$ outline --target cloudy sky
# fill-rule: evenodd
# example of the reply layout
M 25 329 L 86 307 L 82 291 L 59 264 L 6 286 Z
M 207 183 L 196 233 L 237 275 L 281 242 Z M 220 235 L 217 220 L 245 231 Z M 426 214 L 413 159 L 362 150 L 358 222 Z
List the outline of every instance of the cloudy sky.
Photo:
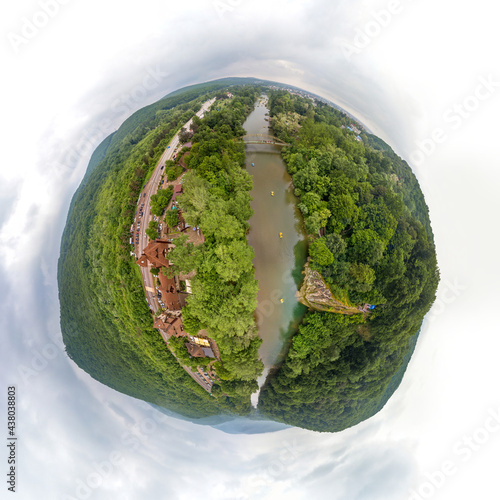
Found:
M 333 0 L 255 0 L 129 1 L 23 0 L 2 6 L 0 51 L 2 56 L 0 200 L 1 380 L 1 418 L 6 430 L 6 387 L 16 385 L 18 397 L 18 495 L 19 499 L 210 499 L 247 500 L 260 499 L 397 500 L 491 498 L 498 492 L 497 471 L 500 457 L 499 330 L 495 315 L 499 305 L 498 279 L 500 156 L 498 152 L 498 117 L 500 113 L 500 36 L 493 4 L 489 1 Z M 227 76 L 254 76 L 290 83 L 332 99 L 351 112 L 411 163 L 420 181 L 430 209 L 442 278 L 437 302 L 425 322 L 421 338 L 402 385 L 383 411 L 371 419 L 342 433 L 325 435 L 293 428 L 256 435 L 233 434 L 171 418 L 97 383 L 69 361 L 61 348 L 56 273 L 59 244 L 70 200 L 83 175 L 93 148 L 135 110 L 184 85 Z M 7 483 L 0 487 L 0 498 L 7 498 Z M 0 460 L 7 473 L 6 451 Z

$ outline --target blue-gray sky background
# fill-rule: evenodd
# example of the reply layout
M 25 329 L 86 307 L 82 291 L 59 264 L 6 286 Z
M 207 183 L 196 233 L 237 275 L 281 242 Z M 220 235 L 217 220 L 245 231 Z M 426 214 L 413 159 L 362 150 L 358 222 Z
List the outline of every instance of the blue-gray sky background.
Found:
M 255 499 L 410 500 L 412 489 L 425 499 L 491 498 L 498 489 L 496 474 L 500 457 L 499 335 L 498 320 L 498 224 L 500 80 L 498 13 L 492 2 L 383 0 L 322 1 L 194 0 L 188 3 L 153 0 L 133 1 L 24 0 L 2 6 L 0 48 L 3 64 L 1 87 L 2 159 L 0 169 L 0 270 L 2 351 L 1 391 L 14 384 L 18 387 L 19 499 L 192 499 L 251 500 Z M 61 347 L 56 272 L 60 239 L 71 197 L 83 177 L 92 149 L 136 110 L 185 85 L 228 76 L 253 76 L 293 84 L 331 99 L 350 111 L 412 164 L 429 205 L 442 277 L 437 303 L 429 315 L 403 384 L 384 409 L 372 419 L 339 434 L 321 434 L 293 428 L 267 434 L 237 435 L 167 417 L 92 380 L 66 357 Z M 6 395 L 0 398 L 1 421 L 5 423 Z M 0 487 L 0 498 L 6 497 L 6 485 Z

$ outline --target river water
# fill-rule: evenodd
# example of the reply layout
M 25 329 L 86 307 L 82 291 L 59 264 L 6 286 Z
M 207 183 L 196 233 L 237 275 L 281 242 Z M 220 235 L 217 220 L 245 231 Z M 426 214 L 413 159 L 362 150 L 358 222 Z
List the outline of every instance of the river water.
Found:
M 307 246 L 302 217 L 297 207 L 298 199 L 294 196 L 291 178 L 280 155 L 280 147 L 269 144 L 246 144 L 247 163 L 246 168 L 253 178 L 254 185 L 251 195 L 254 199 L 250 204 L 255 213 L 250 220 L 251 228 L 248 237 L 249 244 L 254 248 L 255 254 L 254 262 L 256 278 L 259 282 L 257 321 L 260 336 L 263 340 L 259 353 L 265 365 L 264 373 L 258 381 L 261 387 L 271 367 L 281 360 L 290 337 L 296 329 L 307 309 L 297 301 L 295 295 L 301 282 L 301 272 L 306 259 Z M 266 113 L 268 113 L 267 102 L 263 95 L 243 126 L 248 134 L 270 134 Z M 258 397 L 258 392 L 251 397 L 255 407 Z

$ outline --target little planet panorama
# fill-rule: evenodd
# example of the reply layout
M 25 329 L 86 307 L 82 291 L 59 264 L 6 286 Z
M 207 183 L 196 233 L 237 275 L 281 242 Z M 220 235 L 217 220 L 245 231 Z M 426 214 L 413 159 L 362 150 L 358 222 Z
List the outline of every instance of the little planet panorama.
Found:
M 434 300 L 439 278 L 434 241 L 426 203 L 416 178 L 407 163 L 345 110 L 321 97 L 288 85 L 251 78 L 227 78 L 181 89 L 134 113 L 95 149 L 82 182 L 72 200 L 61 244 L 58 273 L 62 333 L 68 356 L 83 370 L 101 383 L 182 419 L 210 424 L 243 420 L 336 433 L 370 418 L 382 408 L 400 384 L 418 339 L 421 325 Z

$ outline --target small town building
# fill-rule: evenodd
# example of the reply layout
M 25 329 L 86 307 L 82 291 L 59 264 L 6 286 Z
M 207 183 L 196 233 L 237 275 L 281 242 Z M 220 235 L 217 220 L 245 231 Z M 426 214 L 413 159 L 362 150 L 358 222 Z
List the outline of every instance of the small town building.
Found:
M 166 334 L 167 338 L 174 336 L 177 338 L 188 336 L 184 330 L 184 329 L 181 317 L 168 316 L 164 313 L 159 316 L 155 318 L 154 324 L 154 328 L 160 329 Z
M 172 202 L 176 202 L 175 201 L 178 195 L 182 194 L 183 191 L 181 183 L 177 185 L 175 185 L 174 188 L 172 198 Z
M 215 356 L 211 348 L 209 347 L 203 347 L 195 343 L 190 342 L 185 345 L 187 346 L 186 347 L 188 352 L 191 356 L 199 358 L 204 357 L 215 358 Z
M 169 240 L 158 239 L 150 242 L 136 263 L 142 267 L 152 266 L 159 269 L 158 279 L 160 284 L 157 289 L 161 295 L 162 301 L 168 312 L 164 312 L 154 319 L 154 328 L 158 329 L 166 344 L 173 335 L 177 338 L 184 337 L 189 337 L 186 347 L 189 354 L 195 358 L 212 358 L 220 361 L 220 354 L 216 342 L 211 339 L 205 337 L 206 331 L 200 330 L 198 336 L 188 336 L 183 327 L 181 312 L 189 293 L 180 292 L 180 284 L 179 277 L 175 277 L 170 269 L 170 263 L 168 259 L 168 250 L 174 246 Z M 216 376 L 213 370 L 208 374 L 198 366 L 198 372 L 194 372 L 183 366 L 190 375 L 205 389 L 210 393 L 213 383 L 212 377 Z M 181 214 L 179 214 L 178 229 L 185 232 L 189 226 L 185 222 Z M 174 195 L 182 194 L 182 184 L 174 187 Z M 183 277 L 185 282 L 188 278 L 194 278 L 194 272 Z M 199 231 L 192 232 L 200 237 Z
M 166 257 L 169 249 L 170 243 L 168 240 L 156 240 L 150 242 L 144 250 L 142 256 L 137 260 L 137 264 L 143 267 L 148 267 L 148 262 L 154 267 L 159 268 L 164 266 L 168 268 L 169 264 L 167 257 Z
M 161 268 L 158 276 L 160 283 L 159 290 L 161 294 L 163 302 L 167 308 L 172 311 L 177 311 L 181 310 L 184 301 L 182 300 L 178 291 L 176 282 L 174 277 L 169 277 L 165 274 L 164 274 L 167 269 L 168 271 L 168 266 Z

